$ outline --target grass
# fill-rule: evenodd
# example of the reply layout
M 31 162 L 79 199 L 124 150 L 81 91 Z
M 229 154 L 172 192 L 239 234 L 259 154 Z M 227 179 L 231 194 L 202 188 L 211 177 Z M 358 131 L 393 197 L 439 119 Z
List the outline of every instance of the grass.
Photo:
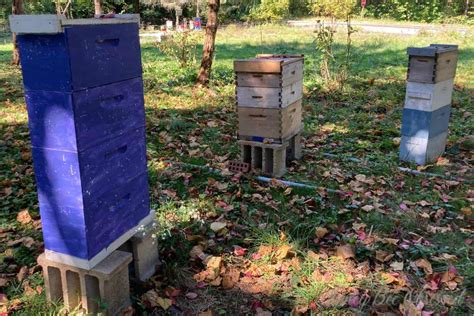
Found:
M 398 140 L 405 89 L 406 47 L 436 43 L 458 44 L 460 49 L 449 137 L 445 160 L 428 167 L 426 171 L 472 179 L 472 154 L 465 149 L 466 136 L 473 136 L 474 86 L 474 36 L 454 33 L 412 36 L 354 33 L 353 75 L 344 91 L 328 89 L 318 76 L 318 55 L 314 52 L 313 33 L 308 30 L 278 26 L 246 27 L 231 25 L 219 30 L 211 90 L 194 88 L 197 65 L 186 69 L 179 69 L 176 62 L 161 54 L 151 42 L 142 45 L 147 125 L 147 134 L 151 200 L 159 221 L 160 254 L 164 265 L 147 288 L 165 296 L 171 286 L 181 291 L 168 313 L 180 312 L 192 314 L 211 310 L 218 314 L 248 314 L 261 309 L 279 313 L 305 309 L 328 315 L 358 310 L 365 313 L 380 310 L 374 300 L 379 292 L 398 298 L 389 302 L 387 309 L 397 310 L 405 293 L 425 294 L 424 286 L 452 265 L 457 268 L 456 288 L 450 289 L 444 282 L 429 294 L 463 298 L 457 304 L 441 303 L 425 299 L 425 310 L 443 311 L 447 309 L 456 314 L 472 314 L 473 304 L 465 294 L 474 289 L 474 271 L 472 261 L 472 188 L 465 182 L 408 175 L 397 170 L 398 165 L 413 168 L 417 166 L 398 162 Z M 169 161 L 190 163 L 224 169 L 228 160 L 238 159 L 232 63 L 234 59 L 251 57 L 258 53 L 305 53 L 305 102 L 304 159 L 291 165 L 285 179 L 310 183 L 322 190 L 293 189 L 256 182 L 252 177 L 213 173 L 201 168 L 180 165 Z M 3 198 L 0 202 L 0 273 L 10 281 L 1 290 L 9 302 L 0 307 L 20 315 L 60 312 L 61 306 L 46 305 L 43 292 L 27 296 L 25 288 L 43 287 L 39 271 L 34 271 L 19 283 L 14 278 L 22 266 L 34 269 L 36 256 L 42 251 L 41 230 L 34 223 L 39 217 L 20 71 L 9 64 L 12 46 L 6 37 L 1 37 L 0 46 L 0 180 Z M 235 268 L 240 280 L 230 289 L 196 282 L 192 276 L 206 268 L 204 263 L 190 258 L 189 251 L 199 245 L 207 255 L 223 257 L 223 275 Z M 133 289 L 134 306 L 138 314 L 165 313 L 160 307 L 150 308 L 139 290 Z M 342 260 L 334 255 L 342 244 L 355 247 L 354 257 Z M 26 208 L 34 220 L 22 225 L 16 219 L 17 213 Z M 434 273 L 428 275 L 415 263 L 422 258 L 430 260 Z M 209 228 L 213 221 L 227 222 L 226 232 L 214 232 Z M 22 237 L 33 237 L 33 245 L 21 243 L 7 246 Z M 377 260 L 381 250 L 394 256 L 386 261 Z M 355 296 L 363 303 L 350 308 L 348 299 Z M 336 34 L 337 49 L 343 49 L 343 34 Z M 329 232 L 319 239 L 314 232 L 318 226 Z M 403 262 L 403 270 L 393 270 L 392 262 Z M 279 258 L 276 254 L 289 247 L 289 255 Z M 325 192 L 324 188 L 342 190 L 345 194 Z M 197 299 L 187 299 L 184 293 L 198 293 Z M 236 245 L 247 250 L 244 254 L 236 254 Z M 258 253 L 270 246 L 271 252 L 262 256 Z M 327 158 L 323 153 L 334 153 L 337 158 Z M 333 296 L 339 297 L 341 302 L 328 300 Z M 356 180 L 359 175 L 365 175 L 365 181 Z M 358 163 L 347 157 L 360 158 Z

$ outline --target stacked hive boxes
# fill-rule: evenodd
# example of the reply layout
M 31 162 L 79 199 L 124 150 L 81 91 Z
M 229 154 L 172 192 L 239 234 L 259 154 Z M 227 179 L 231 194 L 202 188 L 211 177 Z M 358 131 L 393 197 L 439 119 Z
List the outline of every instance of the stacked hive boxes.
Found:
M 405 105 L 402 118 L 400 160 L 411 161 L 421 165 L 435 161 L 444 152 L 448 133 L 448 128 L 454 79 L 456 70 L 458 50 L 456 45 L 440 45 L 434 44 L 427 47 L 419 48 L 408 48 L 409 61 Z
M 141 61 L 137 22 L 123 19 L 113 19 L 104 25 L 92 19 L 91 24 L 73 23 L 82 20 L 67 20 L 72 24 L 63 26 L 58 34 L 38 34 L 38 30 L 20 31 L 18 36 L 33 155 L 45 244 L 47 255 L 70 260 L 79 266 L 91 267 L 100 260 L 95 259 L 116 240 L 149 215 L 149 209 L 145 141 L 145 123 L 143 89 L 141 75 Z
M 138 16 L 129 16 L 106 19 L 90 19 L 68 20 L 61 16 L 45 15 L 41 16 L 14 16 L 10 19 L 12 31 L 17 32 L 20 52 L 34 163 L 45 246 L 45 259 L 83 269 L 71 276 L 67 274 L 61 275 L 69 288 L 89 286 L 79 276 L 96 266 L 123 243 L 136 233 L 137 228 L 150 222 L 153 218 L 149 206 L 146 157 L 144 100 L 141 73 L 141 59 L 138 32 Z M 115 257 L 124 259 L 116 264 L 125 272 L 130 258 L 125 255 L 121 257 Z M 117 285 L 124 284 L 122 272 Z M 53 288 L 49 292 L 59 292 Z
M 286 160 L 297 159 L 301 157 L 300 133 L 303 127 L 302 116 L 302 95 L 304 59 L 302 55 L 260 55 L 256 58 L 245 60 L 235 60 L 234 67 L 237 82 L 236 93 L 239 126 L 238 130 L 242 161 L 250 164 L 254 168 L 261 169 L 263 173 L 277 177 L 283 175 L 286 170 Z

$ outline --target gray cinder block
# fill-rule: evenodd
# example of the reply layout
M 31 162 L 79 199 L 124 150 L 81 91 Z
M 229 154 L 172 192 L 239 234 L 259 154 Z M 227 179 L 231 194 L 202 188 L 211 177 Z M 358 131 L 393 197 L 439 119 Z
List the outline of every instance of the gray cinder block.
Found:
M 281 144 L 268 144 L 260 142 L 241 140 L 237 141 L 241 147 L 241 151 L 243 154 L 241 158 L 243 162 L 251 162 L 252 169 L 253 168 L 261 169 L 264 174 L 275 177 L 279 177 L 285 174 L 286 170 L 286 155 L 289 144 L 288 142 Z M 250 151 L 250 157 L 247 155 Z
M 117 250 L 112 253 L 92 269 L 87 270 L 47 259 L 44 253 L 38 257 L 38 263 L 42 266 L 46 290 L 46 295 L 48 300 L 56 300 L 63 299 L 65 304 L 69 310 L 78 308 L 87 314 L 96 314 L 100 312 L 104 312 L 108 315 L 116 315 L 122 310 L 130 304 L 128 266 L 132 259 L 132 254 Z
M 288 149 L 287 147 L 286 159 L 290 161 L 293 160 L 298 160 L 302 158 L 302 149 L 301 138 L 301 134 L 299 133 L 290 139 Z
M 414 162 L 419 165 L 422 165 L 435 162 L 444 152 L 446 145 L 447 138 L 448 132 L 446 131 L 434 137 L 430 138 L 422 138 L 418 137 L 402 136 L 401 140 L 400 149 L 400 160 Z

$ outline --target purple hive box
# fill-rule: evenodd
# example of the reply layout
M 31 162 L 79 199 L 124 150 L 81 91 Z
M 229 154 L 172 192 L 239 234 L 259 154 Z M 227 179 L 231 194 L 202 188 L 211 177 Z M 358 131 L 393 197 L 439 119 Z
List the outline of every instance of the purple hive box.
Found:
M 155 216 L 150 212 L 146 158 L 145 117 L 137 18 L 67 20 L 60 16 L 46 15 L 42 16 L 16 16 L 10 19 L 13 31 L 19 33 L 19 44 L 35 171 L 46 252 L 47 258 L 87 269 L 91 268 L 124 243 L 143 225 L 150 223 Z

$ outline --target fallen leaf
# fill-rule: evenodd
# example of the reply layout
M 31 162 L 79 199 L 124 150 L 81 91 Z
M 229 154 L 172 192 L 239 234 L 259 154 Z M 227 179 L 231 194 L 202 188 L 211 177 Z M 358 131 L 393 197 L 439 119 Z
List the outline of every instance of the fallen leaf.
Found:
M 403 271 L 404 265 L 404 263 L 402 262 L 394 262 L 390 264 L 390 267 L 395 271 Z
M 25 210 L 21 210 L 17 215 L 17 221 L 24 225 L 29 223 L 33 220 L 32 219 L 28 211 L 28 209 L 23 209 Z
M 329 231 L 325 228 L 323 227 L 317 227 L 316 230 L 316 236 L 320 239 L 324 238 L 324 237 L 328 232 Z
M 360 299 L 358 295 L 354 296 L 350 296 L 348 300 L 348 305 L 353 308 L 358 308 L 360 304 Z
M 226 228 L 227 224 L 226 222 L 213 222 L 210 226 L 211 230 L 217 233 L 225 228 Z
M 198 294 L 193 292 L 189 292 L 185 294 L 185 297 L 191 300 L 196 299 L 198 296 Z
M 216 279 L 219 275 L 222 263 L 222 257 L 211 256 L 206 259 L 206 269 L 207 275 L 206 279 L 210 281 Z
M 275 257 L 280 260 L 289 257 L 291 254 L 292 247 L 289 245 L 281 245 L 276 251 Z
M 353 245 L 345 244 L 347 245 L 343 245 L 336 248 L 336 256 L 340 257 L 344 259 L 355 258 L 355 248 Z
M 223 276 L 222 284 L 223 288 L 228 289 L 233 288 L 235 284 L 239 281 L 240 276 L 240 272 L 237 268 L 233 267 L 227 268 Z
M 419 268 L 422 268 L 427 276 L 433 273 L 432 267 L 430 262 L 428 260 L 421 258 L 423 259 L 417 259 L 419 260 L 415 261 L 415 265 Z
M 269 311 L 264 310 L 260 307 L 256 309 L 256 314 L 254 315 L 259 316 L 272 316 L 272 313 Z
M 8 303 L 8 299 L 6 295 L 7 294 L 0 293 L 0 306 L 6 305 Z
M 151 307 L 155 307 L 160 306 L 164 309 L 167 310 L 172 304 L 172 303 L 171 299 L 160 297 L 156 291 L 154 290 L 150 290 L 144 294 L 143 297 L 144 300 L 147 301 L 150 306 Z
M 17 274 L 17 281 L 21 283 L 28 275 L 29 270 L 27 266 L 22 266 Z
M 9 280 L 4 278 L 0 278 L 0 288 L 4 287 L 8 284 Z
M 33 238 L 29 237 L 23 237 L 21 238 L 16 240 L 10 241 L 7 244 L 8 247 L 14 247 L 20 244 L 23 244 L 25 247 L 30 248 L 35 244 L 35 242 Z
M 363 210 L 367 212 L 371 211 L 375 209 L 375 207 L 371 205 L 366 205 L 362 207 L 362 211 Z
M 195 259 L 199 257 L 203 254 L 204 250 L 202 246 L 200 245 L 195 245 L 191 250 L 189 253 L 189 256 L 193 259 Z
M 234 245 L 234 254 L 237 256 L 241 256 L 245 255 L 245 254 L 247 251 L 247 249 L 239 246 L 238 245 Z

